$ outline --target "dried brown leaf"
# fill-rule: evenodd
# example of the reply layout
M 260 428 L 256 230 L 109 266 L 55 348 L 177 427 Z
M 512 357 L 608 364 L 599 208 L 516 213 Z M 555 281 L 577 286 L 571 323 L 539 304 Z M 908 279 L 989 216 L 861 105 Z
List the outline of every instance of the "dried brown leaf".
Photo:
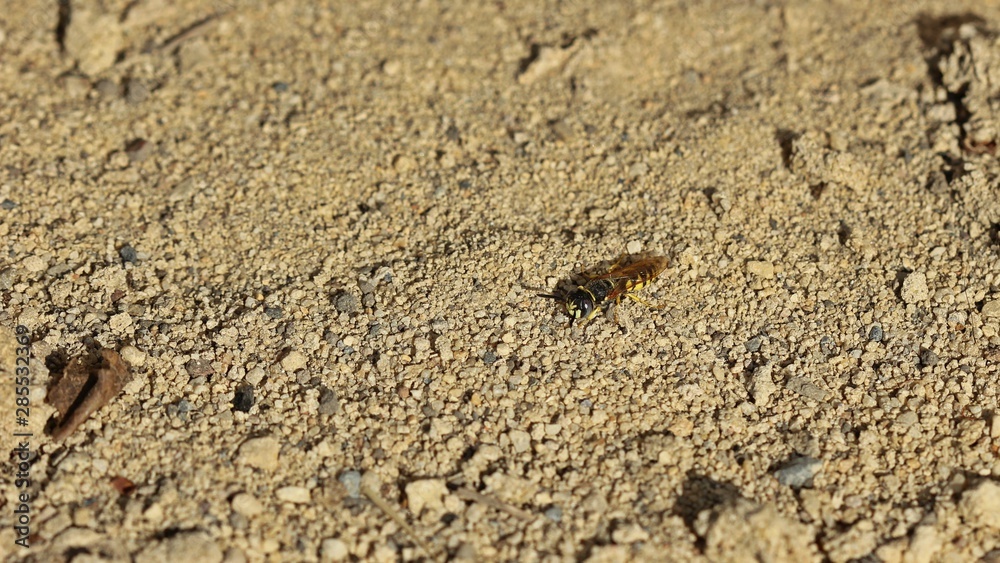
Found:
M 136 490 L 136 486 L 132 481 L 125 477 L 117 476 L 111 480 L 111 485 L 121 494 L 125 496 L 131 495 Z
M 63 375 L 48 392 L 47 401 L 59 411 L 61 418 L 51 433 L 54 441 L 61 441 L 95 412 L 108 403 L 122 390 L 129 377 L 129 367 L 115 350 L 103 348 L 95 354 L 73 358 L 63 371 Z

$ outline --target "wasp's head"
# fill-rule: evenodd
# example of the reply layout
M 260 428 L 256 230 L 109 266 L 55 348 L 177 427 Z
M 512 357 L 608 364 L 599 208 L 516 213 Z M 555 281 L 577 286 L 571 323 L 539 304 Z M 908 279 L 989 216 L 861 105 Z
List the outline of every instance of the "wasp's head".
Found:
M 591 318 L 595 313 L 596 304 L 593 294 L 580 285 L 576 289 L 568 293 L 552 294 L 538 294 L 538 296 L 553 299 L 563 303 L 570 318 L 570 325 L 576 320 L 586 321 Z
M 587 320 L 593 315 L 595 307 L 594 297 L 591 293 L 582 287 L 578 287 L 577 289 L 568 294 L 565 301 L 567 312 L 573 320 Z

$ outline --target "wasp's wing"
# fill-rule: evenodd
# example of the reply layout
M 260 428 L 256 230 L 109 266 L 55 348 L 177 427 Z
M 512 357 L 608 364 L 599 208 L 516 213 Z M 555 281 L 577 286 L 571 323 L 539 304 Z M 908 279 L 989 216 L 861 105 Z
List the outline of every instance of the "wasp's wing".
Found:
M 615 281 L 619 279 L 635 280 L 640 278 L 644 278 L 650 281 L 658 276 L 666 267 L 668 263 L 667 259 L 663 257 L 653 257 L 634 262 L 623 266 L 616 264 L 611 267 L 608 272 L 600 274 L 590 275 L 586 275 L 588 280 L 610 280 Z

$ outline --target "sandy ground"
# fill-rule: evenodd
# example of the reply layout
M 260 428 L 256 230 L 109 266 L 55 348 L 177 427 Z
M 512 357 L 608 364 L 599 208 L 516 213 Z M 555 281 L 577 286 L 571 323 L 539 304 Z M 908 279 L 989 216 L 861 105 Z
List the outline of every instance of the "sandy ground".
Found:
M 1000 136 L 1000 4 L 993 2 L 795 2 L 537 3 L 355 2 L 320 7 L 305 2 L 71 1 L 60 13 L 53 2 L 9 2 L 0 16 L 0 365 L 5 380 L 0 445 L 12 451 L 26 428 L 29 484 L 17 486 L 18 450 L 0 466 L 0 551 L 8 561 L 626 560 L 899 562 L 1000 560 L 1000 335 L 1000 210 L 996 153 Z M 669 257 L 668 269 L 642 295 L 662 310 L 627 301 L 610 313 L 573 328 L 559 303 L 537 297 L 626 252 Z M 122 393 L 59 443 L 44 431 L 56 411 L 42 401 L 61 364 L 101 346 L 119 351 L 132 370 Z M 30 335 L 31 408 L 26 427 L 15 425 L 15 330 L 20 324 Z M 29 549 L 15 544 L 21 493 L 28 494 Z

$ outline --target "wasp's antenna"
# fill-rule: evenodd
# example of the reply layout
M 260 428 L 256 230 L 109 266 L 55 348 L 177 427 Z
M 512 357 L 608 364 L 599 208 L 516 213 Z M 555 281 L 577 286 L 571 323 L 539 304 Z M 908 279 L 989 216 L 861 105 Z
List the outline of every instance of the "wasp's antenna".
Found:
M 559 296 L 551 294 L 535 294 L 539 297 L 541 297 L 548 298 L 558 300 L 562 300 L 563 298 Z

